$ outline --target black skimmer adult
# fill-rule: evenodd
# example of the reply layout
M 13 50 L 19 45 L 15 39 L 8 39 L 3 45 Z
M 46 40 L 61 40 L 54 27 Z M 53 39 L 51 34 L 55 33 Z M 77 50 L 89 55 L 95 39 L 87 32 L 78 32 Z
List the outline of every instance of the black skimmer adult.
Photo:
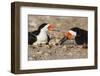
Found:
M 77 27 L 73 27 L 75 28 L 71 28 L 68 32 L 66 32 L 64 37 L 60 40 L 60 44 L 62 44 L 67 40 L 75 39 L 75 43 L 78 45 L 84 45 L 85 46 L 86 45 L 87 47 L 88 41 L 88 31 L 82 29 Z
M 54 26 L 50 24 L 46 23 L 44 23 L 40 25 L 38 29 L 32 32 L 28 32 L 28 44 L 33 45 L 41 44 L 45 44 L 49 42 L 50 40 L 50 38 L 48 34 L 48 31 L 52 31 Z

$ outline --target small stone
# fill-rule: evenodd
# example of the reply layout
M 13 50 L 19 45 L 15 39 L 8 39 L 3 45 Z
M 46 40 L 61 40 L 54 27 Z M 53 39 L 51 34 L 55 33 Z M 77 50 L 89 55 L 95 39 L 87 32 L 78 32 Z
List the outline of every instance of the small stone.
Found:
M 36 57 L 37 56 L 33 54 L 32 57 Z
M 56 44 L 59 43 L 60 40 L 59 39 L 55 39 Z
M 40 51 L 36 53 L 39 54 L 39 55 L 43 53 L 44 52 Z
M 66 49 L 68 47 L 65 45 L 61 48 Z
M 44 56 L 49 56 L 49 54 L 48 53 L 44 53 Z
M 46 44 L 47 48 L 52 48 L 52 45 L 47 45 Z
M 57 44 L 53 41 L 49 43 L 49 45 L 53 45 Z

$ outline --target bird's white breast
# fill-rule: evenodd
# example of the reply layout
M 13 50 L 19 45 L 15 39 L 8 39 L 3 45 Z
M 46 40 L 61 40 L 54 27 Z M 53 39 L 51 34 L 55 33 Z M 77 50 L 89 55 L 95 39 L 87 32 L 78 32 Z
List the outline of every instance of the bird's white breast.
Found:
M 37 41 L 33 44 L 35 45 L 40 44 L 47 43 L 47 33 L 45 31 L 41 31 L 39 35 L 37 35 Z
M 45 32 L 41 32 L 37 37 L 37 40 L 40 41 L 47 41 L 47 34 Z

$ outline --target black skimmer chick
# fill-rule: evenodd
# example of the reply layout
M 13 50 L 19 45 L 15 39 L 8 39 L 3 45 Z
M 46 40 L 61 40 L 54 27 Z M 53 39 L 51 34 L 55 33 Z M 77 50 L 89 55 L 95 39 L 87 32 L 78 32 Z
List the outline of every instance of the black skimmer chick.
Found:
M 60 40 L 60 44 L 63 44 L 66 40 L 70 40 L 75 39 L 75 43 L 78 45 L 84 45 L 84 48 L 86 46 L 87 48 L 88 40 L 88 31 L 82 29 L 77 27 L 75 27 L 71 28 L 68 32 L 66 32 L 64 37 Z
M 50 40 L 50 38 L 48 34 L 48 31 L 52 31 L 54 27 L 53 25 L 46 23 L 44 23 L 40 25 L 38 29 L 32 32 L 28 32 L 28 44 L 33 45 L 41 44 L 45 44 L 49 42 Z

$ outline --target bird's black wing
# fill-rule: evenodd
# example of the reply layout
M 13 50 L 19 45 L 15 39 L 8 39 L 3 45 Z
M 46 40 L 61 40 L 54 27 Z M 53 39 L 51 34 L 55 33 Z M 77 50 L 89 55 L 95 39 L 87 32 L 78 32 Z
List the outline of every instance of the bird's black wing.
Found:
M 41 32 L 39 30 L 37 31 L 38 30 L 31 32 L 32 34 L 37 35 Z
M 80 30 L 80 31 L 75 38 L 75 40 L 78 45 L 82 45 L 84 43 L 88 44 L 88 32 L 84 30 Z
M 31 32 L 28 32 L 28 44 L 32 45 L 33 43 L 37 41 L 37 39 L 36 35 Z

